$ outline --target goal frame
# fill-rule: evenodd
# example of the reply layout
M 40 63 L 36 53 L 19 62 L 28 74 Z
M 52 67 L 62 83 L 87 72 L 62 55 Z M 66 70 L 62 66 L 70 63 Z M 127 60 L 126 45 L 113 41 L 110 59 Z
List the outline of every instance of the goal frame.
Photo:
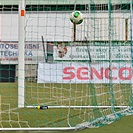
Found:
M 26 7 L 25 2 L 25 0 L 19 0 L 19 11 L 18 16 L 19 14 L 18 19 L 19 17 L 18 26 L 18 48 L 19 52 L 18 57 L 18 106 L 19 108 L 23 108 L 24 106 L 24 95 L 25 83 L 24 85 L 25 79 L 25 65 L 24 67 L 25 63 L 25 59 L 24 55 L 25 51 L 25 5 Z

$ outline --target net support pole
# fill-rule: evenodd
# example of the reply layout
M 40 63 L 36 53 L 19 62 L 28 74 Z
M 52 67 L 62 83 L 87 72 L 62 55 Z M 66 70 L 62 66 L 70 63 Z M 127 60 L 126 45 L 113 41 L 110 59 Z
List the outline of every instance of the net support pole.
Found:
M 73 34 L 73 38 L 74 36 L 73 41 L 76 41 L 76 24 L 74 22 L 73 27 L 73 31 L 74 29 Z
M 110 96 L 111 102 L 110 100 L 111 104 L 111 105 L 113 108 L 114 110 L 114 95 L 113 91 L 112 76 L 112 8 L 111 10 L 112 4 L 112 0 L 109 0 L 108 7 L 108 12 L 109 18 L 108 16 L 109 22 L 109 26 L 108 24 L 109 30 L 109 78 L 110 76 L 109 80 Z
M 25 44 L 25 0 L 19 0 L 19 11 L 18 15 L 19 13 L 18 20 L 19 18 L 18 23 L 18 54 L 19 52 L 18 57 L 18 107 L 20 108 L 24 107 L 24 81 L 25 77 L 24 64 L 25 64 L 24 61 L 25 61 L 24 56 L 25 50 L 24 52 Z

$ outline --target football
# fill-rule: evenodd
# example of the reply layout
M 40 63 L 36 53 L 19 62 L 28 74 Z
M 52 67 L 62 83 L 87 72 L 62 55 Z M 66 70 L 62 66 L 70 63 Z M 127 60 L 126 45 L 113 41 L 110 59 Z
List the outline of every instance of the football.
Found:
M 83 19 L 83 14 L 79 11 L 75 11 L 71 13 L 70 16 L 70 21 L 74 24 L 81 24 L 82 23 L 84 18 Z

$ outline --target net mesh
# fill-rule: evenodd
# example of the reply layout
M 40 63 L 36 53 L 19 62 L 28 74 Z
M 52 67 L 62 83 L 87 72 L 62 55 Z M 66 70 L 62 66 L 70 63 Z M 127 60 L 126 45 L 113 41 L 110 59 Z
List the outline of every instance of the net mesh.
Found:
M 123 3 L 122 0 L 113 1 L 109 1 L 106 3 L 93 0 L 88 1 L 84 0 L 76 1 L 77 0 L 48 1 L 40 0 L 36 1 L 28 0 L 26 3 L 25 27 L 24 25 L 25 33 L 25 70 L 25 75 L 24 102 L 25 108 L 18 108 L 18 87 L 24 89 L 18 83 L 19 78 L 18 71 L 24 71 L 19 69 L 18 68 L 18 25 L 17 21 L 18 17 L 18 9 L 17 5 L 1 5 L 1 12 L 0 16 L 1 32 L 0 56 L 1 60 L 0 69 L 0 79 L 1 83 L 0 90 L 1 97 L 0 104 L 0 124 L 1 128 L 44 128 L 58 128 L 65 127 L 77 129 L 100 127 L 111 123 L 127 115 L 132 115 L 132 106 L 133 102 L 132 95 L 132 41 L 132 9 L 130 5 L 132 3 Z M 76 10 L 81 11 L 84 17 L 83 22 L 77 26 L 70 21 L 70 14 Z

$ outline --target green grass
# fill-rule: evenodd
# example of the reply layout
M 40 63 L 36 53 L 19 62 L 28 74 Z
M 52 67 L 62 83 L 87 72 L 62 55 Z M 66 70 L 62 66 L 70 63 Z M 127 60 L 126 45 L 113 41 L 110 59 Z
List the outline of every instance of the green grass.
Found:
M 81 133 L 132 133 L 133 131 L 133 116 L 127 116 L 125 117 L 124 117 L 120 120 L 113 123 L 109 125 L 104 126 L 99 128 L 93 129 L 89 129 L 87 128 L 83 130 L 79 131 L 76 132 Z M 33 132 L 35 131 L 12 131 L 15 133 L 39 133 L 39 131 Z M 71 133 L 75 131 L 73 131 L 58 131 L 60 133 Z M 1 133 L 12 133 L 9 131 L 1 131 Z M 40 131 L 40 133 L 48 133 L 45 131 Z M 55 132 L 56 133 L 57 133 L 57 131 Z M 54 133 L 54 132 L 50 132 L 53 133 Z
M 123 84 L 121 85 L 117 84 L 113 86 L 113 90 L 114 94 L 111 93 L 109 85 L 105 84 L 104 85 L 98 84 L 94 86 L 90 84 L 39 84 L 31 82 L 25 82 L 25 105 L 68 105 L 78 105 L 85 106 L 89 105 L 93 106 L 102 105 L 110 105 L 112 101 L 116 105 L 132 105 L 131 92 L 131 88 L 129 84 Z M 80 109 L 82 108 L 76 109 L 54 109 L 42 110 L 34 109 L 20 108 L 22 109 L 17 108 L 17 98 L 18 96 L 17 83 L 0 83 L 1 104 L 1 112 L 2 110 L 1 117 L 2 121 L 0 124 L 1 127 L 21 127 L 29 127 L 27 126 L 34 127 L 63 127 L 61 126 L 68 127 L 68 120 L 72 126 L 87 121 L 91 121 L 97 118 L 105 116 L 114 112 L 112 111 L 121 111 L 117 109 Z M 77 132 L 84 132 L 82 133 L 90 132 L 88 133 L 95 132 L 102 132 L 102 133 L 106 132 L 110 133 L 113 132 L 117 132 L 121 131 L 121 133 L 128 130 L 128 133 L 133 130 L 132 122 L 133 120 L 133 116 L 126 116 L 121 119 L 121 115 L 119 115 L 119 118 L 114 119 L 115 122 L 109 125 L 104 126 L 100 121 L 96 123 L 100 127 L 97 129 L 87 129 Z M 113 95 L 113 101 L 110 99 Z

